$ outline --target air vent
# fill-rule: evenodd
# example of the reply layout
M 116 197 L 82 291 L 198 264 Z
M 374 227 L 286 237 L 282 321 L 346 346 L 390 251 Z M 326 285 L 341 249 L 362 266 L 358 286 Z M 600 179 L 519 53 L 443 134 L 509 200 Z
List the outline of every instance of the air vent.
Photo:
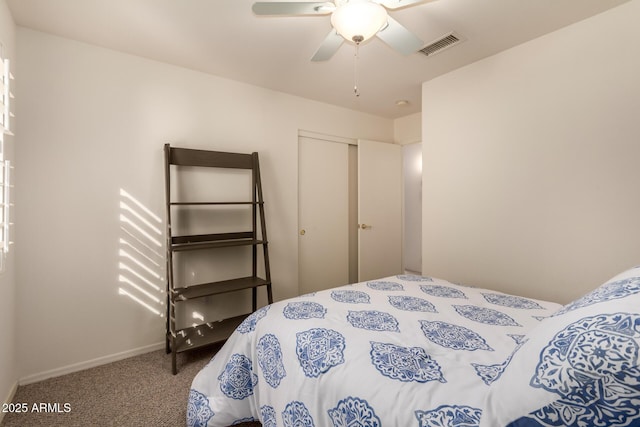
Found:
M 442 51 L 459 43 L 462 41 L 462 38 L 458 35 L 452 32 L 428 44 L 420 50 L 423 54 L 427 56 L 431 56 Z

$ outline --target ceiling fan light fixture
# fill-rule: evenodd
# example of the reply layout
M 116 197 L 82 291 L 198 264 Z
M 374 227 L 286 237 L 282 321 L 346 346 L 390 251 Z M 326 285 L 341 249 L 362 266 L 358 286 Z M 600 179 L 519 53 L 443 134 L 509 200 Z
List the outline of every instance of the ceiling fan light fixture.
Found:
M 348 41 L 352 41 L 358 44 L 371 38 L 384 26 L 387 24 L 387 13 L 385 8 L 379 4 L 368 0 L 351 0 L 346 3 L 340 4 L 331 16 L 331 22 L 336 31 Z

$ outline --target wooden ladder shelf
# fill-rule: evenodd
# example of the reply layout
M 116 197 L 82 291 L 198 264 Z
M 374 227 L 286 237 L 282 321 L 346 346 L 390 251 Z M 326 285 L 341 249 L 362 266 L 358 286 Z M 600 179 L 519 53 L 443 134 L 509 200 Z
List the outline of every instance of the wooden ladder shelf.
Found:
M 166 352 L 172 354 L 172 374 L 177 374 L 176 354 L 226 340 L 249 313 L 213 322 L 207 322 L 179 329 L 176 325 L 177 303 L 186 304 L 194 299 L 252 289 L 252 312 L 257 311 L 257 288 L 265 285 L 267 292 L 267 300 L 269 304 L 273 302 L 263 195 L 261 183 L 258 153 L 244 154 L 171 147 L 168 143 L 164 147 L 167 248 L 166 246 L 167 283 Z M 180 172 L 176 166 L 231 169 L 243 169 L 251 171 L 251 200 L 233 202 L 223 201 L 174 201 L 171 194 L 172 182 Z M 176 283 L 174 275 L 174 253 L 181 252 L 229 248 L 238 246 L 250 246 L 252 250 L 252 274 L 249 276 L 186 286 Z M 250 205 L 252 215 L 251 230 L 235 232 L 189 235 L 173 235 L 172 214 L 179 208 L 229 206 L 233 205 Z M 264 278 L 258 277 L 258 246 L 262 247 L 263 270 Z

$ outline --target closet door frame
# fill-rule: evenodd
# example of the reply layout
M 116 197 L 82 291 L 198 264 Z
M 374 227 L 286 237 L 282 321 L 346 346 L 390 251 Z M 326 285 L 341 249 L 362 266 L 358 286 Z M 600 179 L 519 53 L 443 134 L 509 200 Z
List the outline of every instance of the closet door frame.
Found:
M 375 279 L 402 273 L 403 240 L 402 235 L 402 150 L 400 145 L 368 140 L 360 140 L 330 136 L 300 130 L 298 141 L 298 260 L 299 292 L 303 294 L 355 282 Z M 321 145 L 334 153 L 325 159 Z M 319 149 L 318 153 L 310 153 L 308 147 Z

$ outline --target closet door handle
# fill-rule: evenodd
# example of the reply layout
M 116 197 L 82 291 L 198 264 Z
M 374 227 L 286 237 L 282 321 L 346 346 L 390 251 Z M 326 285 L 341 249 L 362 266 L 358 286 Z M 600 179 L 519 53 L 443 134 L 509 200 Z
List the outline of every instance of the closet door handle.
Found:
M 306 234 L 306 230 L 302 229 L 299 231 L 300 236 L 301 235 L 305 235 Z
M 369 229 L 373 226 L 365 224 L 364 224 L 359 224 L 359 228 L 364 230 Z

